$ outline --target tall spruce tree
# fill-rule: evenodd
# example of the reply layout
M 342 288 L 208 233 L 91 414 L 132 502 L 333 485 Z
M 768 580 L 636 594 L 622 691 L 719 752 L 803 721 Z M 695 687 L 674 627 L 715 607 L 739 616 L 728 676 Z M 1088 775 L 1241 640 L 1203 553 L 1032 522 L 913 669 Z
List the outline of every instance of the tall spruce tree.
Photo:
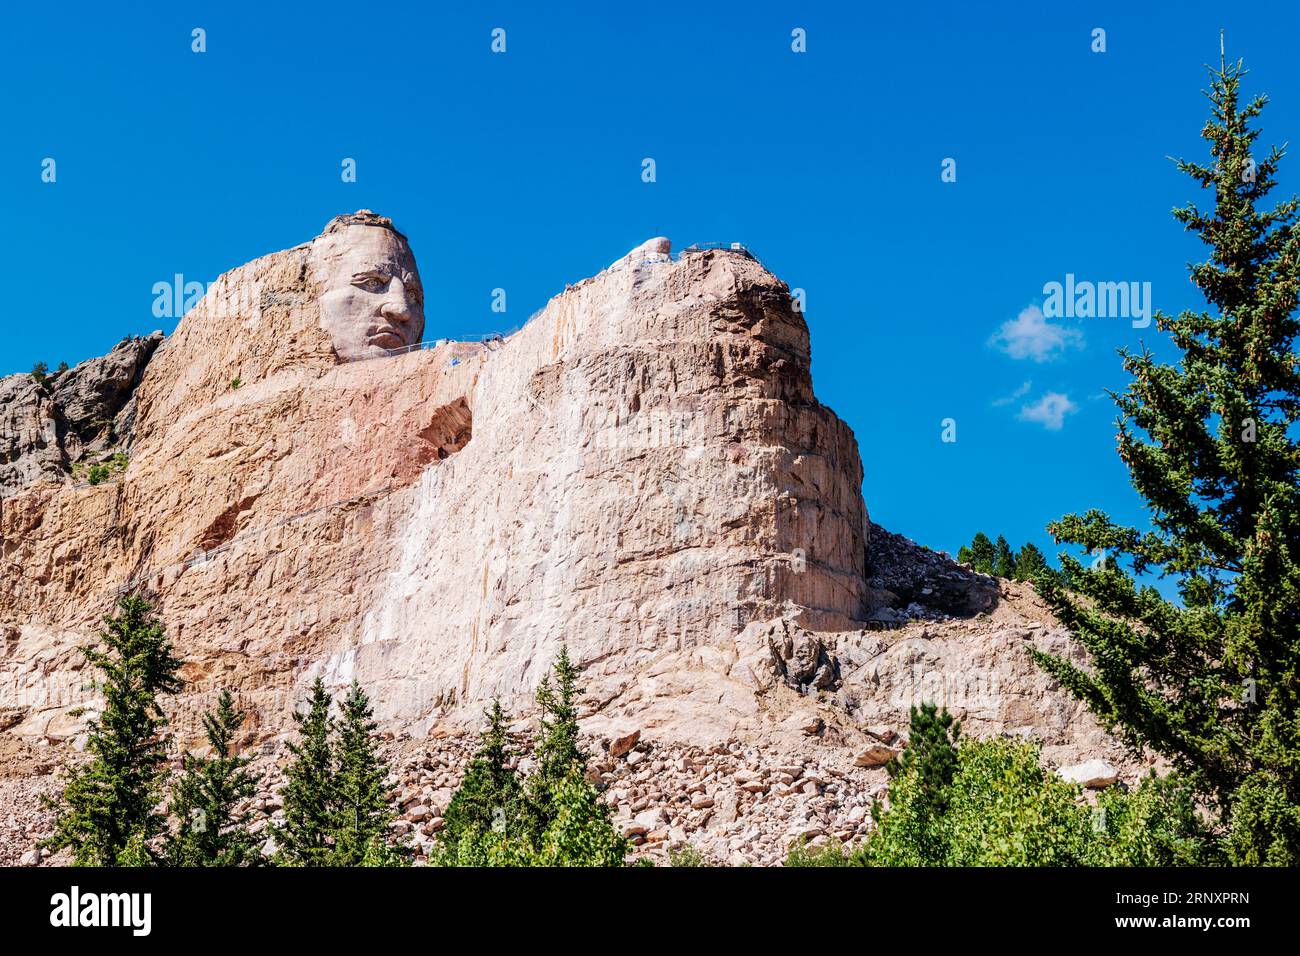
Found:
M 878 800 L 872 803 L 872 816 L 879 830 L 889 830 L 887 838 L 877 843 L 876 850 L 888 847 L 890 851 L 875 861 L 886 865 L 943 865 L 946 850 L 943 819 L 948 807 L 950 788 L 959 764 L 957 744 L 961 726 L 946 709 L 941 710 L 932 702 L 910 708 L 910 725 L 907 747 L 885 766 L 891 781 L 891 817 L 886 825 L 886 810 Z M 906 793 L 906 808 L 900 810 L 901 798 Z
M 165 830 L 165 817 L 157 810 L 166 774 L 168 722 L 159 704 L 159 695 L 177 693 L 183 684 L 177 675 L 182 662 L 175 656 L 162 624 L 152 614 L 148 601 L 134 596 L 119 599 L 116 615 L 107 618 L 99 637 L 106 650 L 90 644 L 80 650 L 98 674 L 93 687 L 104 696 L 100 714 L 87 722 L 89 762 L 67 770 L 62 796 L 50 804 L 58 811 L 53 835 L 43 844 L 50 850 L 70 848 L 76 866 L 145 865 L 153 860 L 153 843 Z
M 1017 557 L 1015 552 L 1010 546 L 1004 536 L 999 535 L 994 546 L 994 555 L 992 573 L 998 577 L 1009 579 L 1014 579 L 1016 573 Z
M 540 728 L 534 755 L 538 766 L 528 780 L 523 814 L 525 825 L 534 841 L 540 843 L 542 835 L 556 816 L 555 796 L 562 781 L 572 774 L 584 774 L 587 766 L 587 758 L 579 743 L 578 734 L 577 700 L 582 688 L 578 685 L 579 669 L 572 663 L 565 644 L 553 666 L 554 683 L 549 675 L 543 678 L 535 697 L 540 711 Z
M 1020 581 L 1034 581 L 1040 574 L 1051 573 L 1046 560 L 1040 549 L 1031 542 L 1026 542 L 1016 555 L 1014 579 Z
M 294 759 L 286 771 L 286 782 L 281 791 L 285 821 L 274 829 L 278 863 L 297 866 L 326 866 L 330 864 L 333 845 L 331 834 L 335 820 L 335 758 L 331 738 L 335 723 L 330 715 L 331 700 L 322 679 L 318 677 L 313 684 L 306 713 L 294 713 L 300 740 L 288 746 Z
M 518 777 L 510 763 L 513 756 L 508 733 L 509 718 L 502 708 L 499 700 L 494 700 L 491 709 L 485 713 L 488 723 L 481 735 L 479 745 L 444 815 L 444 826 L 439 835 L 439 846 L 453 853 L 459 840 L 490 830 L 513 834 L 520 808 L 521 788 Z
M 958 552 L 958 561 L 968 564 L 977 572 L 988 574 L 993 574 L 995 555 L 994 544 L 982 531 L 976 533 L 970 546 L 960 548 Z
M 1180 354 L 1174 365 L 1159 361 L 1150 350 L 1120 352 L 1133 382 L 1118 396 L 1118 451 L 1151 515 L 1151 531 L 1120 526 L 1099 510 L 1065 517 L 1048 527 L 1056 539 L 1126 557 L 1134 573 L 1156 570 L 1177 579 L 1182 603 L 1166 602 L 1152 587 L 1140 587 L 1114 563 L 1086 570 L 1067 555 L 1062 562 L 1074 594 L 1049 583 L 1043 594 L 1091 653 L 1092 667 L 1084 670 L 1060 658 L 1037 654 L 1039 661 L 1131 744 L 1164 754 L 1217 808 L 1229 859 L 1237 864 L 1300 864 L 1300 451 L 1295 427 L 1300 415 L 1300 357 L 1296 352 L 1297 298 L 1300 293 L 1300 228 L 1295 197 L 1264 210 L 1263 201 L 1275 185 L 1282 149 L 1256 156 L 1254 122 L 1267 100 L 1262 95 L 1240 105 L 1241 61 L 1211 70 L 1211 117 L 1202 130 L 1213 162 L 1179 161 L 1178 168 L 1215 196 L 1212 211 L 1190 204 L 1174 211 L 1175 218 L 1209 246 L 1208 260 L 1190 267 L 1191 278 L 1213 308 L 1155 317 Z
M 173 866 L 253 866 L 261 861 L 259 841 L 251 831 L 252 811 L 239 809 L 241 804 L 255 795 L 259 777 L 248 768 L 252 759 L 233 753 L 233 738 L 247 715 L 237 708 L 229 691 L 222 689 L 215 710 L 203 715 L 204 728 L 211 754 L 205 757 L 184 754 L 182 775 L 175 783 L 169 809 L 175 829 L 166 842 L 166 860 Z
M 376 726 L 370 701 L 355 679 L 342 705 L 337 727 L 336 768 L 333 786 L 332 841 L 331 866 L 355 866 L 386 863 L 391 849 L 388 832 L 395 815 L 393 807 L 394 796 L 388 785 L 390 769 L 379 753 L 374 733 Z

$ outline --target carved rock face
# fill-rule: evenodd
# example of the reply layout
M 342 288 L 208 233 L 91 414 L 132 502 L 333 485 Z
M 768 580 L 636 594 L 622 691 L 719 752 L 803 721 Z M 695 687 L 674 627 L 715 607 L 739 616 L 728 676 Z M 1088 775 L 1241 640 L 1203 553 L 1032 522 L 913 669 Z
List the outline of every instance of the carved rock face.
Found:
M 326 232 L 311 244 L 311 266 L 313 278 L 320 289 L 320 325 L 330 336 L 339 359 L 346 362 L 384 356 L 390 350 L 419 343 L 424 329 L 424 294 L 413 254 L 403 236 L 383 226 L 354 222 Z

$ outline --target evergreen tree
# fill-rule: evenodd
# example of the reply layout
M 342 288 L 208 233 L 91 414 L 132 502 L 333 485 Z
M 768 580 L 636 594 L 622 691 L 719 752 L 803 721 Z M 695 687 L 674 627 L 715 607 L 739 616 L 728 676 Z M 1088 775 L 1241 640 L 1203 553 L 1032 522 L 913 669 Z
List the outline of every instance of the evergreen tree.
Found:
M 934 703 L 922 703 L 919 707 L 911 706 L 908 743 L 905 749 L 885 766 L 891 779 L 914 770 L 918 776 L 918 789 L 927 804 L 941 811 L 946 803 L 945 793 L 957 766 L 956 743 L 960 735 L 960 725 L 946 709 L 941 710 Z
M 999 535 L 994 547 L 994 555 L 992 572 L 995 576 L 1007 579 L 1014 579 L 1016 574 L 1017 558 L 1016 554 L 1010 547 L 1004 536 Z
M 1051 572 L 1041 551 L 1031 542 L 1024 545 L 1017 554 L 1015 568 L 1014 579 L 1020 581 L 1033 581 L 1038 575 Z
M 551 795 L 550 805 L 554 816 L 543 835 L 539 849 L 532 861 L 532 865 L 575 867 L 608 867 L 621 866 L 628 851 L 628 843 L 612 826 L 609 807 L 601 801 L 596 790 L 572 763 L 569 771 L 556 785 Z
M 993 574 L 995 551 L 992 541 L 982 532 L 977 532 L 974 537 L 969 548 L 963 547 L 958 551 L 958 560 L 971 566 L 973 570 L 981 573 Z
M 944 851 L 940 825 L 947 807 L 950 787 L 958 764 L 956 743 L 960 734 L 960 726 L 948 712 L 931 703 L 910 708 L 910 727 L 907 745 L 899 756 L 890 760 L 885 767 L 891 779 L 891 793 L 908 793 L 907 808 L 900 806 L 889 823 L 895 832 L 890 845 L 905 844 L 914 852 L 915 858 L 895 860 L 898 865 L 940 865 Z M 885 816 L 881 803 L 875 802 L 872 808 L 873 817 L 880 826 Z
M 285 823 L 275 828 L 274 835 L 278 848 L 277 861 L 288 865 L 309 866 L 329 866 L 332 847 L 331 831 L 335 820 L 335 760 L 331 740 L 334 722 L 330 715 L 331 700 L 322 679 L 318 677 L 312 687 L 307 713 L 294 713 L 300 740 L 288 746 L 294 759 L 286 772 L 286 782 L 281 791 Z
M 516 774 L 509 764 L 513 756 L 508 735 L 509 718 L 502 709 L 499 700 L 494 700 L 492 708 L 485 713 L 488 723 L 480 738 L 480 744 L 444 815 L 444 826 L 439 836 L 440 849 L 454 851 L 455 845 L 462 837 L 490 830 L 508 833 L 514 832 L 522 789 Z
M 331 866 L 359 866 L 382 862 L 390 849 L 388 830 L 394 818 L 393 795 L 386 784 L 391 772 L 379 753 L 374 736 L 376 725 L 368 698 L 355 679 L 342 705 L 337 727 L 336 768 L 332 789 L 333 805 Z
M 1283 151 L 1275 147 L 1256 160 L 1254 121 L 1267 101 L 1263 95 L 1240 104 L 1241 61 L 1211 71 L 1211 117 L 1202 130 L 1214 162 L 1179 161 L 1178 166 L 1202 188 L 1214 190 L 1214 210 L 1206 212 L 1191 204 L 1174 211 L 1175 218 L 1209 246 L 1209 258 L 1189 270 L 1212 310 L 1155 318 L 1180 355 L 1176 364 L 1161 363 L 1149 350 L 1120 352 L 1132 380 L 1118 402 L 1118 450 L 1151 514 L 1152 531 L 1120 526 L 1099 510 L 1065 517 L 1048 527 L 1056 539 L 1126 557 L 1136 575 L 1153 569 L 1177 579 L 1181 603 L 1166 601 L 1151 587 L 1139 587 L 1116 563 L 1086 570 L 1070 557 L 1062 563 L 1075 595 L 1050 585 L 1043 593 L 1060 618 L 1090 650 L 1093 665 L 1085 670 L 1057 657 L 1036 654 L 1044 666 L 1130 744 L 1165 755 L 1218 810 L 1232 863 L 1295 865 L 1300 862 L 1300 451 L 1295 425 L 1300 418 L 1300 358 L 1297 354 L 1300 234 L 1295 196 L 1265 211 L 1261 203 L 1274 187 Z
M 133 596 L 119 599 L 116 615 L 106 619 L 100 639 L 106 650 L 89 644 L 81 649 L 88 663 L 99 672 L 93 687 L 103 695 L 102 712 L 88 721 L 88 763 L 68 770 L 61 798 L 50 803 L 57 811 L 55 832 L 44 845 L 52 850 L 70 847 L 76 866 L 144 865 L 152 861 L 152 843 L 165 831 L 165 819 L 157 809 L 166 772 L 167 741 L 164 735 L 168 722 L 159 705 L 158 695 L 177 693 L 183 684 L 177 676 L 180 666 L 161 623 L 151 615 L 149 602 Z
M 538 766 L 528 782 L 523 813 L 525 826 L 534 841 L 539 841 L 555 816 L 554 798 L 559 785 L 573 773 L 584 775 L 587 767 L 587 758 L 579 743 L 578 736 L 577 701 L 582 689 L 578 685 L 579 670 L 571 661 L 565 644 L 553 667 L 555 681 L 553 685 L 550 674 L 543 678 L 535 697 L 540 711 L 540 730 L 534 754 Z
M 578 743 L 577 703 L 579 671 L 563 647 L 551 674 L 544 678 L 536 696 L 541 712 L 541 724 L 534 752 L 538 766 L 521 787 L 507 766 L 510 756 L 506 717 L 497 702 L 488 714 L 489 722 L 479 749 L 447 813 L 444 832 L 432 862 L 450 866 L 621 866 L 629 846 L 612 825 L 610 811 L 586 776 L 587 757 Z
M 169 812 L 176 822 L 175 831 L 167 840 L 166 858 L 172 866 L 238 866 L 255 865 L 260 862 L 259 840 L 250 830 L 252 812 L 238 810 L 240 803 L 254 797 L 259 777 L 247 768 L 252 759 L 232 753 L 232 741 L 246 714 L 235 707 L 234 699 L 228 690 L 222 690 L 215 710 L 204 715 L 203 722 L 211 756 L 200 758 L 188 753 L 183 756 L 183 774 L 174 786 Z

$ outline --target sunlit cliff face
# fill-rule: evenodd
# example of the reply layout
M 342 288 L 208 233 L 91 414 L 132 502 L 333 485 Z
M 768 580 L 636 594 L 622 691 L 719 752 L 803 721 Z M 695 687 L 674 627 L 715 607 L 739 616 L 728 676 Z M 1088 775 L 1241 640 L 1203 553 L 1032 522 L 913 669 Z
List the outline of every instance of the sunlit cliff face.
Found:
M 354 217 L 345 217 L 328 226 L 326 232 L 311 243 L 311 269 L 320 293 L 320 323 L 332 339 L 335 351 L 342 362 L 384 356 L 391 350 L 420 343 L 424 328 L 424 294 L 413 254 L 405 239 L 389 227 L 365 221 L 346 221 Z

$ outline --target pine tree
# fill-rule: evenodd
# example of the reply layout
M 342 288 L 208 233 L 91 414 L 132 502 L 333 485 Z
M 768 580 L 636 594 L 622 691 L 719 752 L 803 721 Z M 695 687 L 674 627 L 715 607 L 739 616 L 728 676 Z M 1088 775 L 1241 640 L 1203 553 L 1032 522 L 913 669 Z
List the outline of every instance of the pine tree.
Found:
M 555 682 L 548 674 L 541 682 L 536 697 L 540 713 L 540 730 L 534 754 L 538 767 L 528 781 L 524 811 L 525 825 L 535 841 L 540 841 L 542 834 L 555 817 L 554 797 L 559 786 L 571 773 L 584 774 L 587 767 L 587 758 L 578 741 L 577 701 L 582 689 L 577 684 L 579 669 L 572 663 L 565 644 L 553 666 Z
M 247 715 L 236 708 L 229 690 L 222 690 L 215 710 L 204 715 L 203 722 L 211 756 L 200 758 L 188 753 L 183 756 L 183 774 L 174 786 L 169 812 L 175 821 L 175 832 L 167 839 L 166 858 L 172 866 L 240 866 L 255 865 L 260 862 L 259 840 L 250 830 L 252 811 L 238 809 L 240 804 L 254 796 L 259 777 L 247 768 L 252 759 L 232 753 L 232 739 Z
M 994 544 L 983 532 L 976 532 L 970 547 L 961 549 L 958 556 L 961 563 L 967 563 L 977 572 L 988 574 L 993 574 L 995 555 Z
M 374 733 L 376 725 L 368 698 L 355 679 L 342 705 L 337 727 L 336 772 L 332 788 L 333 808 L 331 829 L 333 846 L 329 864 L 337 866 L 361 866 L 382 860 L 390 849 L 388 830 L 395 816 L 392 804 L 393 796 L 387 784 L 391 771 L 378 752 Z
M 278 848 L 277 863 L 302 866 L 328 866 L 333 847 L 330 835 L 335 819 L 335 761 L 331 738 L 334 726 L 330 713 L 331 700 L 322 679 L 318 677 L 312 687 L 307 713 L 294 713 L 300 740 L 288 746 L 294 759 L 286 772 L 286 782 L 281 791 L 285 822 L 273 831 Z
M 946 709 L 941 710 L 933 702 L 910 708 L 910 726 L 907 746 L 898 757 L 892 759 L 885 767 L 891 778 L 915 771 L 919 779 L 919 788 L 927 805 L 940 814 L 946 805 L 946 792 L 957 766 L 957 742 L 960 735 L 960 725 Z
M 70 847 L 76 866 L 143 865 L 152 860 L 152 843 L 165 831 L 165 818 L 157 809 L 166 773 L 167 740 L 164 735 L 168 724 L 159 704 L 159 695 L 177 693 L 183 684 L 177 675 L 182 662 L 176 658 L 161 623 L 151 615 L 149 602 L 135 596 L 119 599 L 116 616 L 107 618 L 100 639 L 107 650 L 89 644 L 81 649 L 88 663 L 100 673 L 93 686 L 103 695 L 102 713 L 88 721 L 87 749 L 91 756 L 86 764 L 68 770 L 61 798 L 50 805 L 57 810 L 55 832 L 44 845 L 51 851 Z
M 991 573 L 998 577 L 1009 579 L 1014 579 L 1015 575 L 1017 558 L 1015 553 L 1010 547 L 1004 536 L 999 535 L 994 546 L 994 554 L 993 565 Z
M 1018 581 L 1032 581 L 1041 574 L 1051 572 L 1041 551 L 1031 542 L 1025 543 L 1017 554 L 1015 568 L 1014 579 Z
M 1165 755 L 1217 809 L 1232 863 L 1296 865 L 1300 860 L 1300 453 L 1295 426 L 1300 417 L 1297 297 L 1300 292 L 1300 227 L 1295 196 L 1265 211 L 1261 203 L 1273 188 L 1283 151 L 1275 147 L 1257 161 L 1253 153 L 1264 95 L 1240 106 L 1241 61 L 1211 71 L 1211 117 L 1201 132 L 1210 145 L 1212 165 L 1182 160 L 1177 165 L 1203 189 L 1214 189 L 1214 210 L 1207 213 L 1190 204 L 1173 212 L 1176 219 L 1210 246 L 1208 260 L 1190 267 L 1191 277 L 1213 309 L 1156 316 L 1157 328 L 1168 333 L 1180 356 L 1176 364 L 1161 363 L 1149 350 L 1120 352 L 1133 381 L 1117 400 L 1119 453 L 1151 515 L 1150 532 L 1119 525 L 1099 510 L 1065 517 L 1048 527 L 1056 539 L 1127 557 L 1135 575 L 1154 569 L 1177 579 L 1182 604 L 1166 601 L 1113 564 L 1087 570 L 1068 556 L 1062 562 L 1071 586 L 1083 599 L 1051 585 L 1043 593 L 1060 618 L 1090 650 L 1092 665 L 1087 671 L 1057 657 L 1036 655 L 1043 665 L 1129 743 Z
M 551 674 L 544 678 L 536 696 L 542 719 L 534 751 L 537 767 L 521 786 L 508 766 L 511 755 L 506 728 L 509 720 L 495 701 L 479 749 L 445 817 L 445 829 L 431 863 L 452 866 L 621 866 L 629 846 L 612 825 L 610 810 L 586 775 L 587 757 L 578 742 L 577 707 L 579 670 L 570 659 L 563 647 Z
M 519 811 L 521 788 L 517 775 L 509 765 L 513 755 L 508 734 L 509 718 L 495 699 L 492 708 L 484 714 L 489 723 L 480 738 L 480 744 L 444 815 L 444 826 L 439 836 L 440 848 L 454 853 L 456 844 L 464 837 L 490 830 L 513 834 Z
M 957 742 L 961 727 L 948 712 L 931 703 L 911 708 L 908 743 L 902 753 L 885 765 L 890 778 L 891 805 L 888 814 L 878 801 L 872 804 L 872 815 L 879 831 L 887 831 L 885 838 L 877 843 L 872 851 L 883 854 L 875 862 L 885 865 L 942 866 L 946 851 L 946 837 L 943 831 L 943 818 L 948 806 L 950 788 L 958 766 Z

